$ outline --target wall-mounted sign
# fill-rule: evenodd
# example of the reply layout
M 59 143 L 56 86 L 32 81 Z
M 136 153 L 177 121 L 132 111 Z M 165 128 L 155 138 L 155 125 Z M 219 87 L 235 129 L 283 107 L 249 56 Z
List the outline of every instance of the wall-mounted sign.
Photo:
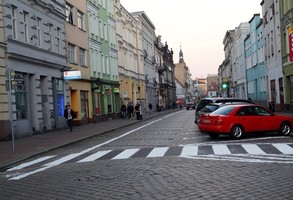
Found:
M 66 71 L 62 74 L 64 74 L 64 79 L 66 80 L 81 79 L 81 71 L 79 70 L 75 71 Z
M 289 27 L 288 30 L 289 39 L 288 37 L 289 46 L 289 58 L 290 62 L 293 62 L 293 27 Z

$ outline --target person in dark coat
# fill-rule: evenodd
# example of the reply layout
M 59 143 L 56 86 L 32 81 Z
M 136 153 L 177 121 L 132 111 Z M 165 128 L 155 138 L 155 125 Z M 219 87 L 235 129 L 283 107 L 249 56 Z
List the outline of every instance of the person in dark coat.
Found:
M 72 110 L 70 105 L 66 105 L 65 109 L 64 110 L 64 116 L 67 121 L 68 129 L 71 133 L 73 129 L 72 122 L 74 117 L 73 116 L 74 111 Z
M 126 116 L 127 109 L 125 104 L 122 104 L 121 109 L 121 114 L 122 118 L 125 118 Z
M 134 108 L 132 103 L 128 103 L 127 110 L 128 119 L 132 119 L 130 118 L 134 117 Z

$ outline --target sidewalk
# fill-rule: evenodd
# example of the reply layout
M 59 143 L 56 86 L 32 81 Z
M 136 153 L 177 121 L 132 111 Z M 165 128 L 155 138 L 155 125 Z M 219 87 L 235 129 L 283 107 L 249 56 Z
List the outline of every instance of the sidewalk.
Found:
M 6 141 L 0 142 L 0 170 L 8 167 L 8 166 L 39 154 L 74 143 L 106 132 L 112 131 L 116 129 L 136 123 L 142 120 L 130 119 L 124 119 L 120 118 L 116 119 L 87 124 L 88 125 L 76 126 L 74 127 L 72 132 L 68 132 L 67 129 L 54 130 L 45 132 L 31 136 L 26 137 L 17 139 L 14 142 L 14 153 L 13 150 L 13 141 Z M 143 115 L 143 120 L 171 112 L 179 111 L 176 109 L 172 109 L 159 112 L 148 112 Z

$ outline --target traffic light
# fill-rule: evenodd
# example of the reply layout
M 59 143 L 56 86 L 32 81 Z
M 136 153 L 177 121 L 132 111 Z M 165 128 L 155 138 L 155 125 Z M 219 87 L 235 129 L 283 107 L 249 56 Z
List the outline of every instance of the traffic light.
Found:
M 228 88 L 228 84 L 226 83 L 222 83 L 222 89 L 227 89 Z

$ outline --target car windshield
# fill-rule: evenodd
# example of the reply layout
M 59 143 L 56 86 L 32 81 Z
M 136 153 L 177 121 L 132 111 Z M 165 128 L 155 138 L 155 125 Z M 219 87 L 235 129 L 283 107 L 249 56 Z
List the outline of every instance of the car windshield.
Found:
M 207 105 L 200 111 L 205 112 L 212 112 L 218 109 L 219 107 L 219 105 Z
M 213 112 L 213 114 L 225 115 L 228 115 L 234 110 L 235 106 L 224 106 Z

